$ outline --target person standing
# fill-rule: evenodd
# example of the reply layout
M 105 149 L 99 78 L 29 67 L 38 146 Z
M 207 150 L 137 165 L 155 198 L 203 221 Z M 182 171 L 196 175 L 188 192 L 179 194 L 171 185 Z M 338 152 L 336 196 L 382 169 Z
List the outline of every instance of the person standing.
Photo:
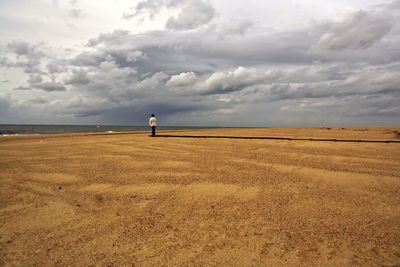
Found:
M 157 120 L 154 114 L 151 114 L 151 118 L 149 120 L 149 125 L 151 126 L 152 130 L 152 136 L 155 136 L 156 133 L 155 133 L 157 122 Z

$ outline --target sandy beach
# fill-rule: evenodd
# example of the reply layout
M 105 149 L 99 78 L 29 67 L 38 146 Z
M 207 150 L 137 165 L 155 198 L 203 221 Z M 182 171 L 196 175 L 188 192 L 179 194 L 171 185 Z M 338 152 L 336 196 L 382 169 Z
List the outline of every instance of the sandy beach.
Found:
M 121 134 L 77 134 L 0 137 L 0 266 L 60 265 L 89 266 L 283 266 L 400 266 L 400 143 L 319 142 L 303 141 L 207 138 L 149 137 L 149 132 Z M 220 129 L 166 132 L 162 133 L 198 136 L 259 136 L 327 138 L 365 140 L 400 140 L 400 127 L 317 127 L 311 128 Z

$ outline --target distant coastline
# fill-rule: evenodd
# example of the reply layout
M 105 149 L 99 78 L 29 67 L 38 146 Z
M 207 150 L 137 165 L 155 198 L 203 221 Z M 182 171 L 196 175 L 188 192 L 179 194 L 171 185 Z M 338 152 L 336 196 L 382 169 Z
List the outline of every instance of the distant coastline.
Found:
M 135 126 L 101 125 L 48 125 L 26 124 L 0 124 L 0 136 L 14 136 L 21 135 L 44 134 L 52 134 L 75 133 L 104 132 L 117 132 L 140 131 L 144 131 L 149 130 L 149 126 Z M 219 128 L 217 127 L 208 127 L 186 126 L 158 126 L 158 130 L 179 130 L 202 129 L 208 129 Z

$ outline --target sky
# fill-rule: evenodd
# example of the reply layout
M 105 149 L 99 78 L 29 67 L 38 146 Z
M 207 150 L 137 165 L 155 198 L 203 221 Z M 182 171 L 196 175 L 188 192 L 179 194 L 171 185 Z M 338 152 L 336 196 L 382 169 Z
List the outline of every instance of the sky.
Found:
M 400 0 L 338 0 L 334 1 L 302 0 L 269 1 L 255 0 L 41 0 L 0 0 L 0 124 L 62 124 L 147 125 L 150 114 L 155 113 L 160 125 L 243 127 L 274 127 L 301 126 L 400 125 Z

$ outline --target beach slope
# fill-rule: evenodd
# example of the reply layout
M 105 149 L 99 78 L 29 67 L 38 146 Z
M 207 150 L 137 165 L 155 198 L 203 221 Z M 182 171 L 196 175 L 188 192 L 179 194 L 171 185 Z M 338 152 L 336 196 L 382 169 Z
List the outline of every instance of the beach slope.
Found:
M 400 265 L 400 143 L 369 143 L 349 142 L 206 138 L 195 138 L 195 136 L 269 136 L 399 141 L 399 127 L 320 127 L 316 128 L 227 129 L 185 131 L 162 134 L 189 135 L 194 138 L 167 137 L 151 138 L 148 133 L 43 135 L 8 137 L 0 137 L 0 266 L 25 265 L 82 265 L 117 266 L 121 265 L 156 266 L 161 265 L 196 266 L 261 266 L 266 265 L 307 266 Z

